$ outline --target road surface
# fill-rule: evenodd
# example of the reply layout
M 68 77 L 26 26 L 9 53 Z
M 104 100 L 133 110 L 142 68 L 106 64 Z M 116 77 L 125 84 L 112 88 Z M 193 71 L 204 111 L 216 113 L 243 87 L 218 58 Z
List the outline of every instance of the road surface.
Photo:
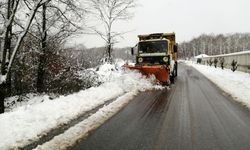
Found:
M 231 97 L 226 94 L 209 81 L 201 74 L 193 68 L 180 64 L 178 80 L 170 89 L 159 91 L 149 91 L 141 93 L 130 103 L 123 109 L 98 129 L 91 134 L 87 139 L 81 141 L 71 149 L 76 150 L 250 150 L 250 111 L 239 104 L 233 101 Z

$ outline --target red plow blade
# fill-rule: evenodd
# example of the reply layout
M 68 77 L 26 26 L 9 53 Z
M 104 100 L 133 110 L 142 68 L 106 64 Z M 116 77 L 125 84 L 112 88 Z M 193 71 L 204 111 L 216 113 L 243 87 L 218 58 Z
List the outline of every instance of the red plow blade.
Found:
M 169 84 L 170 82 L 169 72 L 168 71 L 164 65 L 160 65 L 148 66 L 138 66 L 128 65 L 124 65 L 124 67 L 131 69 L 135 69 L 140 71 L 143 75 L 155 75 L 156 79 L 157 79 L 162 82 L 165 83 Z

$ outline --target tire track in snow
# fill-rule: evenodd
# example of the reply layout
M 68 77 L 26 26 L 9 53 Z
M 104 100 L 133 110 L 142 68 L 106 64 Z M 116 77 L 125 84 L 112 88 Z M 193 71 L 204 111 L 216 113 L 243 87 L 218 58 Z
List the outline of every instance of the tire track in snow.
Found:
M 62 150 L 67 149 L 75 144 L 80 140 L 84 139 L 88 136 L 90 132 L 94 130 L 100 126 L 106 121 L 118 112 L 125 106 L 129 103 L 138 92 L 139 91 L 133 91 L 127 93 L 120 97 L 119 97 L 108 105 L 98 110 L 97 112 L 81 122 L 80 122 L 71 128 L 70 128 L 62 134 L 56 136 L 51 140 L 46 143 L 35 148 L 37 150 L 46 150 L 50 149 L 57 150 Z
M 54 138 L 54 137 L 63 133 L 71 127 L 81 122 L 89 117 L 93 114 L 95 113 L 100 109 L 107 105 L 108 105 L 113 102 L 119 97 L 121 96 L 121 95 L 113 99 L 109 100 L 93 109 L 83 113 L 76 118 L 71 120 L 70 122 L 59 125 L 58 127 L 51 130 L 43 135 L 37 140 L 23 147 L 22 147 L 18 149 L 25 150 L 31 150 L 35 148 L 39 145 L 41 145 L 49 141 Z

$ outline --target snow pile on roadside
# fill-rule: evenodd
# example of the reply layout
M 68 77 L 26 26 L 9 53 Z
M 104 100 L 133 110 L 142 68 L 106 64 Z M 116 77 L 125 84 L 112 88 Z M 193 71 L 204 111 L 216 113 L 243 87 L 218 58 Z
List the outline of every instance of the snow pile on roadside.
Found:
M 61 124 L 67 123 L 72 119 L 104 103 L 109 100 L 114 99 L 121 96 L 129 93 L 134 95 L 141 91 L 153 89 L 161 89 L 162 87 L 158 85 L 155 85 L 153 79 L 144 77 L 140 74 L 134 71 L 125 70 L 119 66 L 115 66 L 106 64 L 99 67 L 97 73 L 101 75 L 101 79 L 106 83 L 104 83 L 98 87 L 93 87 L 86 90 L 83 90 L 77 93 L 66 96 L 61 96 L 53 100 L 47 100 L 42 103 L 38 103 L 31 106 L 30 105 L 22 106 L 16 109 L 12 112 L 8 112 L 0 115 L 0 134 L 1 132 L 0 141 L 0 149 L 14 149 L 21 146 L 28 144 L 34 140 L 38 139 L 42 135 L 48 133 L 51 129 L 56 127 Z
M 191 62 L 187 62 L 187 64 L 192 66 L 197 69 L 197 70 L 203 74 L 209 79 L 217 85 L 227 93 L 231 94 L 232 97 L 237 101 L 245 105 L 250 109 L 250 74 L 238 71 L 233 72 L 229 69 L 226 69 L 222 70 L 221 68 L 217 68 L 203 65 L 196 64 Z
M 3 81 L 4 82 L 6 79 L 6 75 L 1 75 L 0 73 L 0 83 L 1 85 Z
M 28 94 L 19 96 L 15 96 L 11 97 L 5 99 L 5 108 L 6 106 L 5 111 L 7 112 L 11 111 L 15 111 L 15 109 L 20 108 L 18 107 L 29 105 L 29 106 L 32 105 L 44 102 L 45 101 L 47 101 L 51 99 L 51 97 L 47 95 L 39 95 L 34 93 L 30 93 Z
M 57 150 L 65 150 L 74 145 L 75 145 L 78 140 L 83 139 L 87 137 L 90 131 L 94 130 L 104 123 L 106 121 L 115 114 L 131 100 L 136 93 L 132 92 L 130 92 L 118 98 L 116 98 L 118 99 L 107 106 L 105 106 L 99 110 L 94 114 L 85 120 L 77 124 L 66 131 L 62 134 L 55 137 L 51 140 L 47 142 L 42 145 L 40 145 L 36 148 L 34 149 L 39 150 L 46 150 L 50 149 Z
M 122 72 L 120 71 L 121 67 L 125 62 L 122 60 L 117 59 L 116 61 L 115 59 L 115 65 L 107 64 L 102 65 L 95 68 L 91 68 L 82 70 L 77 72 L 77 75 L 84 85 L 82 90 L 91 87 L 96 87 L 105 82 L 110 81 L 113 77 L 112 75 L 116 74 L 115 78 L 116 77 L 119 76 Z M 5 112 L 15 111 L 18 107 L 24 106 L 28 105 L 31 106 L 35 104 L 44 102 L 48 100 L 52 100 L 59 96 L 58 94 L 48 93 L 50 94 L 43 94 L 29 93 L 27 94 L 19 95 L 6 98 L 5 101 Z

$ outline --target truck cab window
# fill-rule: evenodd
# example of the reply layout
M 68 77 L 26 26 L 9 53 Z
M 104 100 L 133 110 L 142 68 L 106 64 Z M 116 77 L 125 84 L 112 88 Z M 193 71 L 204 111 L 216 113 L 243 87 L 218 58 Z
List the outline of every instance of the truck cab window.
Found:
M 146 53 L 158 53 L 167 52 L 167 49 L 168 45 L 167 41 L 148 41 L 144 42 L 140 42 L 139 45 L 139 52 Z

